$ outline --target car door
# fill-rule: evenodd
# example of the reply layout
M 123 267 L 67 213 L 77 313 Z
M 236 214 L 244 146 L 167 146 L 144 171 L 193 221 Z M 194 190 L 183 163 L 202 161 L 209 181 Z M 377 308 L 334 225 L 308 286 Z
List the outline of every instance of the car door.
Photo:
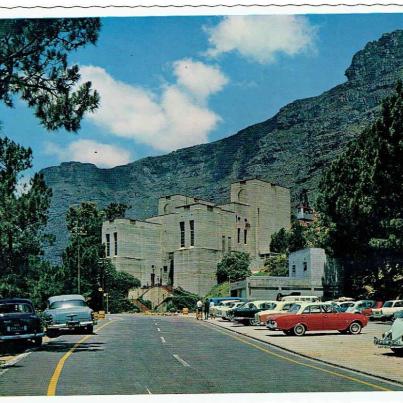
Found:
M 323 328 L 323 315 L 320 304 L 313 304 L 315 305 L 310 305 L 308 306 L 302 311 L 301 316 L 301 322 L 306 324 L 307 326 L 307 330 L 322 330 Z
M 323 330 L 342 330 L 346 328 L 345 319 L 344 320 L 345 315 L 343 312 L 339 312 L 336 308 L 330 305 L 322 305 L 323 315 Z

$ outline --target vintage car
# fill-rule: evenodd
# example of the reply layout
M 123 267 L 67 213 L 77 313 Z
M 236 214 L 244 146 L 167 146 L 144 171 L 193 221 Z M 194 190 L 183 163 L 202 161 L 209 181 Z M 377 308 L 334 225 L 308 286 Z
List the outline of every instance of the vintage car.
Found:
M 239 302 L 239 300 L 222 300 L 224 301 L 220 301 L 217 305 L 215 305 L 210 308 L 209 313 L 212 318 L 221 317 L 221 311 L 223 308 L 227 308 L 231 307 L 237 302 Z
M 355 301 L 353 305 L 347 308 L 348 309 L 344 312 L 357 313 L 361 313 L 369 308 L 373 308 L 377 306 L 377 301 L 373 300 L 358 300 L 360 301 Z
M 393 352 L 400 356 L 403 356 L 403 317 L 401 318 L 397 318 L 393 323 L 390 329 L 382 335 L 382 338 L 374 337 L 374 344 L 380 347 L 390 348 Z
M 400 310 L 398 311 L 393 314 L 392 321 L 394 321 L 399 318 L 403 318 L 403 310 Z
M 349 301 L 345 302 L 339 302 L 337 303 L 337 307 L 340 312 L 346 312 L 347 309 L 354 306 L 355 302 L 356 301 Z
M 259 312 L 265 310 L 270 309 L 276 301 L 262 300 L 248 302 L 241 306 L 233 310 L 233 316 L 232 320 L 245 325 L 256 325 L 257 323 L 255 319 L 255 315 Z
M 48 306 L 44 313 L 46 324 L 46 334 L 50 337 L 54 337 L 58 335 L 63 331 L 72 330 L 84 330 L 90 333 L 93 333 L 93 327 L 96 323 L 93 312 L 87 305 L 83 296 L 76 294 L 64 295 L 50 297 L 48 300 Z
M 300 296 L 293 295 L 289 295 L 291 296 L 286 296 L 282 297 L 281 301 L 292 302 L 316 302 L 320 300 L 321 299 L 317 296 L 304 296 L 298 295 Z
M 271 330 L 281 330 L 287 335 L 292 335 L 303 336 L 308 331 L 337 330 L 342 333 L 359 334 L 364 326 L 368 324 L 368 318 L 361 314 L 343 312 L 339 312 L 332 304 L 326 303 L 295 303 L 285 315 L 278 314 L 269 316 L 267 323 L 267 328 Z
M 14 342 L 18 341 L 27 342 L 31 341 L 39 347 L 42 343 L 42 337 L 46 334 L 44 334 L 40 319 L 35 312 L 34 306 L 30 300 L 19 298 L 10 298 L 6 299 L 0 299 L 0 342 Z
M 381 308 L 377 309 L 373 309 L 372 312 L 371 319 L 374 320 L 391 320 L 393 317 L 394 313 L 403 310 L 403 300 L 390 300 L 385 302 Z
M 247 302 L 243 301 L 238 301 L 240 302 L 236 302 L 231 306 L 221 308 L 221 319 L 226 320 L 232 320 L 233 316 L 233 310 L 244 305 Z
M 295 302 L 281 301 L 273 301 L 273 305 L 270 309 L 261 311 L 256 313 L 255 316 L 255 322 L 259 325 L 266 325 L 267 319 L 270 315 L 277 314 L 286 314 L 287 312 L 291 307 L 294 303 Z

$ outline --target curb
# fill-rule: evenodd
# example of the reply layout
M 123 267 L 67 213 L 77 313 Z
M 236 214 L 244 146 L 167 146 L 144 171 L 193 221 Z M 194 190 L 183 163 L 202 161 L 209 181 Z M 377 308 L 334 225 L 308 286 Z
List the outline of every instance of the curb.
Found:
M 270 346 L 301 357 L 338 368 L 355 372 L 363 375 L 377 378 L 377 379 L 393 383 L 397 385 L 403 386 L 403 382 L 368 372 L 367 372 L 342 365 L 337 364 L 321 359 L 317 358 L 283 347 L 277 345 L 250 335 L 246 335 L 238 331 L 229 328 L 223 327 L 212 322 L 206 322 L 218 328 L 226 330 L 240 335 L 260 342 L 266 344 Z

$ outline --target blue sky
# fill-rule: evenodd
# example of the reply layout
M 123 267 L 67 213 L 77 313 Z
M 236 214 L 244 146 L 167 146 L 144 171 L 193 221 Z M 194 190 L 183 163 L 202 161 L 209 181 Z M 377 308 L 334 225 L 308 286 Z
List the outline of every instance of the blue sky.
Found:
M 84 80 L 91 80 L 101 94 L 101 108 L 93 115 L 86 117 L 78 135 L 63 131 L 49 132 L 42 128 L 30 110 L 19 100 L 13 110 L 0 105 L 0 119 L 2 123 L 2 134 L 34 150 L 34 170 L 72 160 L 95 163 L 99 167 L 110 167 L 123 164 L 146 156 L 164 154 L 176 149 L 226 137 L 252 124 L 268 119 L 287 103 L 297 99 L 318 95 L 325 90 L 345 81 L 344 71 L 350 65 L 352 56 L 369 41 L 376 40 L 384 33 L 403 28 L 403 14 L 359 14 L 355 15 L 324 15 L 265 17 L 214 17 L 104 18 L 97 46 L 88 46 L 70 55 L 70 62 L 80 64 Z

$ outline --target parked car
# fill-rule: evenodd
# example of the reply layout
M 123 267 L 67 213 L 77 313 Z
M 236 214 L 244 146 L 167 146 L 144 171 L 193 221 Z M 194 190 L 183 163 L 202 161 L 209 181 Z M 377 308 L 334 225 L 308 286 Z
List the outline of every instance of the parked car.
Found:
M 347 309 L 354 306 L 355 302 L 356 301 L 350 301 L 346 302 L 341 302 L 337 303 L 337 309 L 341 312 L 346 312 Z
M 361 300 L 354 302 L 354 304 L 352 306 L 348 307 L 346 311 L 344 312 L 357 313 L 362 313 L 362 311 L 369 308 L 373 308 L 375 307 L 377 302 L 374 300 Z
M 389 348 L 395 353 L 400 356 L 403 356 L 403 318 L 397 318 L 393 323 L 390 329 L 382 335 L 382 338 L 374 337 L 374 344 L 380 347 Z
M 256 313 L 255 316 L 255 320 L 258 325 L 266 325 L 267 320 L 270 315 L 277 314 L 286 314 L 291 307 L 294 303 L 295 302 L 281 301 L 275 301 L 273 307 L 272 305 L 271 309 L 261 311 Z
M 232 307 L 237 302 L 239 302 L 239 300 L 225 300 L 220 302 L 219 301 L 218 305 L 214 305 L 214 306 L 210 308 L 209 312 L 210 316 L 214 318 L 217 317 L 221 317 L 221 311 L 222 309 Z
M 46 322 L 46 334 L 50 337 L 56 336 L 64 331 L 71 330 L 85 330 L 92 334 L 93 330 L 93 327 L 96 323 L 93 312 L 87 305 L 83 295 L 62 295 L 50 297 L 48 300 L 48 308 L 44 311 L 44 315 Z
M 33 304 L 29 299 L 15 298 L 10 298 L 6 299 L 0 299 L 0 341 L 3 342 L 30 341 L 39 347 L 42 343 L 42 337 L 46 334 L 44 334 L 40 318 L 38 316 L 35 311 Z
M 378 309 L 382 308 L 383 304 L 383 302 L 381 301 L 376 301 L 374 306 L 372 307 L 365 308 L 360 312 L 363 314 L 369 317 L 371 317 L 374 309 Z
M 233 310 L 244 305 L 247 302 L 240 301 L 239 302 L 235 302 L 231 305 L 224 307 L 223 306 L 220 310 L 220 315 L 216 315 L 221 317 L 221 319 L 226 320 L 232 320 L 232 316 Z
M 257 312 L 269 309 L 277 302 L 275 301 L 260 300 L 249 302 L 240 307 L 233 310 L 233 321 L 247 325 L 253 325 L 257 324 L 255 319 L 255 315 Z
M 394 313 L 403 310 L 403 300 L 388 300 L 390 301 L 386 301 L 383 305 L 382 308 L 377 309 L 373 309 L 372 312 L 371 319 L 376 320 L 391 320 L 393 316 Z
M 337 330 L 342 333 L 359 334 L 364 326 L 368 324 L 368 318 L 360 313 L 356 314 L 355 313 L 339 312 L 332 304 L 320 303 L 295 303 L 285 315 L 280 314 L 269 316 L 267 323 L 267 328 L 271 330 L 281 330 L 287 335 L 292 335 L 303 336 L 308 331 Z

